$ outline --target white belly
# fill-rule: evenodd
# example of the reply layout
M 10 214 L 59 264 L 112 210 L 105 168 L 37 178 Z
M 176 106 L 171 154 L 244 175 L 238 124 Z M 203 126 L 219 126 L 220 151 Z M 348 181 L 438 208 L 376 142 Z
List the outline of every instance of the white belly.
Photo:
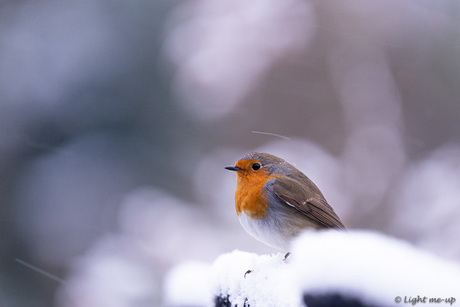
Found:
M 265 244 L 278 249 L 284 252 L 287 252 L 289 247 L 289 241 L 286 237 L 282 236 L 280 231 L 277 230 L 275 224 L 266 219 L 253 219 L 249 217 L 242 211 L 238 217 L 239 221 L 242 226 L 246 231 L 248 233 L 259 241 Z

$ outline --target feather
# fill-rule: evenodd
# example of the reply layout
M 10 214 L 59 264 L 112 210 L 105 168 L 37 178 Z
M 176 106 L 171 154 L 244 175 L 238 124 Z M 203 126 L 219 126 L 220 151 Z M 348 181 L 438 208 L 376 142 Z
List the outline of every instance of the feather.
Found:
M 313 183 L 305 176 L 302 184 L 295 180 L 286 176 L 276 178 L 273 184 L 273 190 L 276 196 L 280 199 L 282 203 L 296 209 L 308 218 L 314 220 L 324 228 L 330 228 L 345 229 L 345 227 L 336 214 Z

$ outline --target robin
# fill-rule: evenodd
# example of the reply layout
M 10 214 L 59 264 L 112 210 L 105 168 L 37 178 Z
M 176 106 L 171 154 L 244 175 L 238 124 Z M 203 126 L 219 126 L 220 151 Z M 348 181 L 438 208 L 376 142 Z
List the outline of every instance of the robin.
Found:
M 304 174 L 286 161 L 271 154 L 254 152 L 245 155 L 233 165 L 224 168 L 236 172 L 237 178 L 237 186 L 235 196 L 235 208 L 240 223 L 249 234 L 265 244 L 287 253 L 290 241 L 304 229 L 330 229 L 345 230 L 345 227 L 316 185 Z M 285 258 L 289 256 L 288 252 Z

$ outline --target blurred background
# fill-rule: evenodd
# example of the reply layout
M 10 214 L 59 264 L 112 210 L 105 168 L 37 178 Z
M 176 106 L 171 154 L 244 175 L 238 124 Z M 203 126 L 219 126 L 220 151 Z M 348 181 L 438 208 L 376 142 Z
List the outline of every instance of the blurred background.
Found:
M 237 249 L 260 253 L 277 252 L 253 240 L 238 224 L 233 203 L 235 175 L 223 169 L 249 151 L 265 151 L 279 156 L 298 166 L 318 185 L 349 229 L 370 229 L 408 241 L 443 258 L 460 261 L 460 201 L 460 3 L 456 1 L 308 1 L 302 0 L 164 1 L 74 0 L 4 1 L 0 4 L 0 306 L 142 306 L 168 305 L 162 297 L 164 275 L 172 265 L 185 260 L 212 262 L 219 254 Z

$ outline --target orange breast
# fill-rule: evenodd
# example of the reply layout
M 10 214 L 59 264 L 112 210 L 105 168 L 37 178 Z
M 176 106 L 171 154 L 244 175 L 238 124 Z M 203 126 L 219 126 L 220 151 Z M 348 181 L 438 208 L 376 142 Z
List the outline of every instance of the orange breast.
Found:
M 262 189 L 267 180 L 274 177 L 280 177 L 278 176 L 270 176 L 263 172 L 253 173 L 247 173 L 242 171 L 237 173 L 237 187 L 235 195 L 235 206 L 238 217 L 243 210 L 248 216 L 255 219 L 259 219 L 264 217 L 268 209 L 268 204 L 265 196 L 266 196 Z

